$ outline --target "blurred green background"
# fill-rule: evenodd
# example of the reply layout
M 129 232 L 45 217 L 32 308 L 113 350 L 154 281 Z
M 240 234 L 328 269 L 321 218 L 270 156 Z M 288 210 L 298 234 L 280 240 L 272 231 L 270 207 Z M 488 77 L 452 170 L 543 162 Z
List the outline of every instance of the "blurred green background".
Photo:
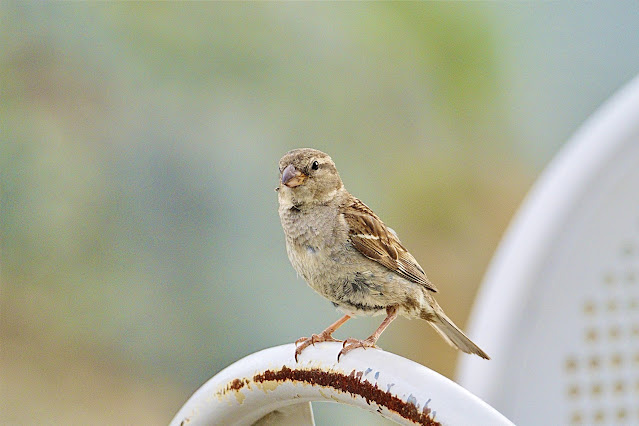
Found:
M 1 353 L 0 424 L 166 424 L 197 386 L 241 356 L 321 330 L 339 316 L 331 304 L 312 292 L 289 265 L 276 209 L 277 160 L 294 147 L 314 147 L 331 154 L 348 189 L 374 209 L 399 235 L 440 289 L 438 300 L 457 324 L 464 325 L 484 271 L 512 215 L 538 173 L 581 122 L 639 69 L 636 29 L 639 3 L 244 3 L 134 4 L 0 2 L 0 123 Z M 382 337 L 379 345 L 453 378 L 457 355 L 424 322 L 399 319 Z M 315 404 L 318 424 L 352 424 L 361 413 L 329 404 Z M 378 317 L 349 322 L 337 335 L 367 337 L 382 319 Z

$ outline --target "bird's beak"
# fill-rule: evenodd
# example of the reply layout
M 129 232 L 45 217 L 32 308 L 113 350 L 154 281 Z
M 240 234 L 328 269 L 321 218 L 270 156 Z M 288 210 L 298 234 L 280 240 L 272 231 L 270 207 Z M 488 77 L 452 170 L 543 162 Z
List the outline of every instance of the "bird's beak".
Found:
M 308 177 L 307 175 L 299 171 L 291 164 L 284 169 L 282 173 L 281 183 L 285 185 L 290 188 L 294 188 L 303 184 Z

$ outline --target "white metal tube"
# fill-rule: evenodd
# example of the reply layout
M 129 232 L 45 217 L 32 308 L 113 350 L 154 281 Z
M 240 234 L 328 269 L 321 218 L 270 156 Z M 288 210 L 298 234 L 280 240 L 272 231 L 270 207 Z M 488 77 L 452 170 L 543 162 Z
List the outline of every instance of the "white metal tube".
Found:
M 321 343 L 306 349 L 296 362 L 294 358 L 295 345 L 291 344 L 266 349 L 243 358 L 217 374 L 196 391 L 171 421 L 171 426 L 190 425 L 250 425 L 271 412 L 311 401 L 331 401 L 359 407 L 379 414 L 400 424 L 459 425 L 475 424 L 490 425 L 513 425 L 510 421 L 487 404 L 452 381 L 421 365 L 394 354 L 375 349 L 355 350 L 344 356 L 337 363 L 337 355 L 341 348 L 340 343 Z

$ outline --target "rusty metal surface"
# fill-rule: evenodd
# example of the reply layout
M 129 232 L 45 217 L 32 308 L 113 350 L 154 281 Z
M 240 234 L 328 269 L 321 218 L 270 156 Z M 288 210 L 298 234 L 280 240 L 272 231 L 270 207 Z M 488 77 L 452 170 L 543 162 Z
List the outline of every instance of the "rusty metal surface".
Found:
M 443 424 L 474 424 L 511 425 L 509 421 L 483 402 L 449 380 L 423 366 L 390 353 L 379 350 L 354 351 L 337 362 L 336 357 L 342 345 L 336 343 L 323 343 L 307 349 L 300 358 L 300 362 L 294 361 L 294 348 L 292 344 L 268 349 L 248 356 L 219 373 L 199 389 L 176 415 L 170 425 L 252 424 L 270 413 L 292 405 L 313 401 L 330 401 L 352 405 L 377 413 L 400 424 L 438 425 Z
M 426 403 L 420 411 L 413 401 L 404 401 L 389 391 L 384 391 L 378 388 L 377 384 L 373 384 L 363 379 L 364 371 L 353 370 L 347 375 L 340 372 L 322 370 L 318 368 L 306 369 L 292 369 L 284 366 L 278 370 L 267 370 L 260 374 L 256 374 L 252 379 L 235 379 L 218 392 L 217 396 L 224 396 L 231 392 L 239 391 L 240 389 L 253 383 L 277 383 L 289 381 L 304 384 L 329 388 L 364 398 L 368 404 L 374 403 L 389 410 L 414 423 L 429 426 L 437 426 L 442 425 L 431 417 L 431 410 Z

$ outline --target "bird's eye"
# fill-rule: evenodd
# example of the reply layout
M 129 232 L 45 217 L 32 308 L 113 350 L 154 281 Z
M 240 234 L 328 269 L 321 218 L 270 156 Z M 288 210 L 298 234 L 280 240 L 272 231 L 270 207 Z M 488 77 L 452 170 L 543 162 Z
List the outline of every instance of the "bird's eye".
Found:
M 313 170 L 317 170 L 319 168 L 319 164 L 318 161 L 314 161 L 311 166 L 311 167 Z

